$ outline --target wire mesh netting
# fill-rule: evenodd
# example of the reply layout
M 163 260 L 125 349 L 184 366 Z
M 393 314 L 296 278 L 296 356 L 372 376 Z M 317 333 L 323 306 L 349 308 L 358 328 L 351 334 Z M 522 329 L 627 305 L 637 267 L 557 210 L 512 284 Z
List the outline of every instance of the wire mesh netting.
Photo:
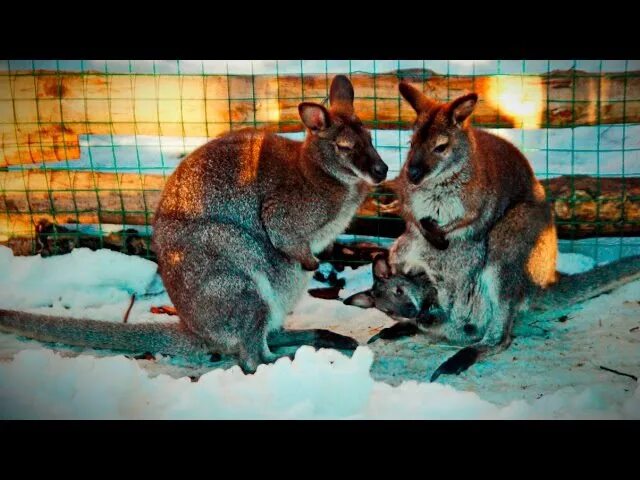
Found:
M 388 166 L 390 180 L 398 173 L 408 151 L 414 113 L 398 94 L 397 85 L 402 78 L 412 82 L 440 101 L 446 101 L 473 90 L 481 97 L 472 122 L 509 140 L 524 152 L 554 203 L 563 251 L 577 251 L 597 258 L 617 258 L 640 249 L 640 197 L 640 60 L 504 60 L 467 61 L 425 60 L 138 61 L 9 60 L 0 62 L 0 241 L 24 253 L 44 253 L 52 245 L 61 250 L 75 246 L 115 247 L 152 257 L 149 242 L 153 213 L 166 178 L 189 152 L 211 138 L 231 130 L 248 127 L 269 128 L 293 139 L 304 138 L 296 107 L 300 101 L 325 101 L 333 74 L 348 74 L 354 83 L 357 113 L 371 130 L 375 146 Z M 402 221 L 390 211 L 394 194 L 382 188 L 372 192 L 367 208 L 361 208 L 344 241 L 362 240 L 387 245 L 401 228 Z

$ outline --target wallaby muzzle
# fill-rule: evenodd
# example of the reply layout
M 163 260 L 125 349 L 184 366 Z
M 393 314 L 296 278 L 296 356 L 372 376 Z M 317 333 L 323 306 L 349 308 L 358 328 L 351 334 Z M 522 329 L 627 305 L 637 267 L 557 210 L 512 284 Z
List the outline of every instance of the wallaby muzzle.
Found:
M 424 161 L 424 155 L 420 149 L 412 154 L 410 159 L 408 165 L 407 175 L 410 182 L 417 185 L 425 176 L 428 172 L 428 168 Z
M 384 162 L 379 155 L 374 149 L 370 149 L 372 150 L 368 152 L 370 160 L 370 174 L 373 180 L 376 184 L 381 182 L 385 180 L 387 175 L 388 170 L 388 166 Z

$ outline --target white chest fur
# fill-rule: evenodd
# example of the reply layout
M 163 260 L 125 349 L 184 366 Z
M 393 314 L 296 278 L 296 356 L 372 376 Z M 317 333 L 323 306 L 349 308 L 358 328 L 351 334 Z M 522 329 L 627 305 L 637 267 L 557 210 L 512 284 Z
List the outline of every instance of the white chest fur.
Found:
M 431 217 L 441 226 L 449 223 L 454 220 L 461 218 L 465 212 L 460 196 L 461 190 L 460 184 L 453 182 L 451 183 L 437 184 L 432 186 L 425 184 L 413 193 L 410 200 L 411 208 L 416 218 L 421 219 L 427 217 Z
M 347 193 L 338 213 L 335 217 L 321 227 L 315 234 L 311 242 L 311 249 L 312 253 L 317 254 L 324 250 L 328 246 L 344 231 L 355 214 L 358 207 L 362 199 L 362 197 L 357 186 L 352 186 Z

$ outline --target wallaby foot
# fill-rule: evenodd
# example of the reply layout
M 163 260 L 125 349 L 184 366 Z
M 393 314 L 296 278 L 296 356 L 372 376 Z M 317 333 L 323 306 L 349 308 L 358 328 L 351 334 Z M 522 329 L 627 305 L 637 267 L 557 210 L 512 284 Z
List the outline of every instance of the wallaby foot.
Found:
M 280 330 L 269 333 L 268 340 L 269 346 L 275 348 L 289 346 L 294 346 L 309 345 L 318 348 L 331 348 L 341 350 L 354 350 L 358 347 L 358 343 L 355 339 L 327 330 L 315 329 L 309 330 Z
M 222 360 L 222 356 L 218 353 L 211 353 L 210 356 L 209 361 L 212 363 L 216 363 L 221 361 Z
M 417 334 L 419 330 L 416 324 L 408 322 L 398 322 L 392 326 L 382 330 L 377 334 L 370 338 L 367 343 L 370 344 L 380 339 L 384 339 L 387 340 L 400 338 L 408 336 L 412 336 Z
M 453 374 L 457 375 L 466 370 L 475 363 L 478 358 L 480 352 L 476 347 L 470 346 L 462 349 L 457 352 L 453 356 L 449 358 L 439 366 L 430 378 L 430 382 L 434 382 L 440 375 L 449 375 Z
M 265 335 L 261 343 L 259 342 L 247 342 L 240 347 L 239 362 L 241 368 L 245 374 L 254 374 L 260 364 L 269 364 L 274 362 L 281 356 L 271 352 L 267 344 Z
M 288 357 L 292 359 L 294 354 L 280 354 L 269 351 L 268 353 L 263 354 L 263 355 L 262 359 L 264 364 L 268 364 L 273 363 L 277 360 L 282 357 Z

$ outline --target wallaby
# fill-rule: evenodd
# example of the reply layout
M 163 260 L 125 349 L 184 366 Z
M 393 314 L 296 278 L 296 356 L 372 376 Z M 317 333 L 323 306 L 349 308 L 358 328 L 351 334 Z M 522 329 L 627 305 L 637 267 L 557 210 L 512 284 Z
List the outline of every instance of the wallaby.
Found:
M 523 154 L 509 142 L 487 132 L 470 127 L 468 120 L 479 98 L 475 93 L 464 95 L 448 103 L 441 103 L 428 98 L 409 83 L 401 82 L 399 91 L 417 113 L 409 153 L 398 178 L 398 192 L 407 226 L 403 242 L 396 242 L 390 252 L 390 264 L 405 273 L 413 270 L 424 271 L 437 291 L 438 304 L 447 318 L 441 327 L 442 334 L 452 343 L 468 346 L 443 363 L 434 376 L 463 371 L 478 358 L 507 348 L 511 340 L 510 332 L 516 314 L 533 288 L 546 288 L 556 282 L 557 237 L 551 208 L 544 191 Z
M 372 263 L 373 284 L 371 288 L 353 295 L 344 300 L 344 304 L 367 308 L 377 308 L 398 322 L 392 326 L 384 329 L 370 339 L 368 344 L 381 339 L 390 339 L 413 335 L 422 332 L 433 338 L 438 338 L 438 328 L 442 319 L 438 317 L 437 292 L 425 274 L 413 274 L 391 273 L 392 268 L 385 255 L 378 255 Z M 559 281 L 547 289 L 531 292 L 528 309 L 520 314 L 516 321 L 529 317 L 538 318 L 547 313 L 551 313 L 556 317 L 575 308 L 576 304 L 610 291 L 632 281 L 640 279 L 640 255 L 620 259 L 579 274 L 569 275 L 558 273 Z
M 23 335 L 44 340 L 94 347 L 181 354 L 193 350 L 238 355 L 241 368 L 247 373 L 254 372 L 259 364 L 272 362 L 276 358 L 267 343 L 286 344 L 314 343 L 354 349 L 358 344 L 353 339 L 326 331 L 288 332 L 282 329 L 283 322 L 302 294 L 312 271 L 319 265 L 315 255 L 326 248 L 345 229 L 369 190 L 368 184 L 376 184 L 386 179 L 387 167 L 373 147 L 370 135 L 353 111 L 354 90 L 348 78 L 340 74 L 333 79 L 329 93 L 330 111 L 318 103 L 302 102 L 297 109 L 308 133 L 302 143 L 265 131 L 246 129 L 226 134 L 211 141 L 189 154 L 168 179 L 154 217 L 153 245 L 158 257 L 159 270 L 168 294 L 177 310 L 181 323 L 167 328 L 154 325 L 135 325 L 61 319 L 0 310 L 0 326 Z

